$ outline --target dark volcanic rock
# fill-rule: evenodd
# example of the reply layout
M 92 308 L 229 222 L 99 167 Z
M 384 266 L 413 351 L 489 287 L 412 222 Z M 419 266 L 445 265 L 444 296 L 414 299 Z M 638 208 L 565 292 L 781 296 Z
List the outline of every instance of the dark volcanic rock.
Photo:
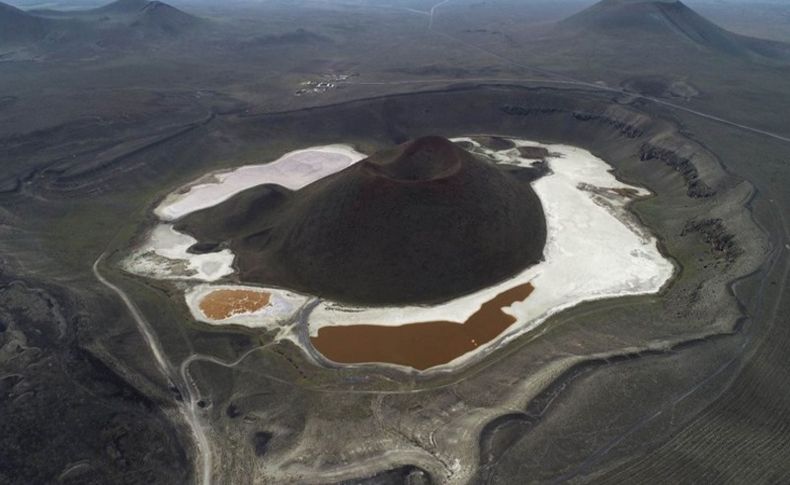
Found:
M 511 149 L 515 147 L 514 143 L 508 139 L 495 136 L 476 136 L 472 138 L 482 145 L 492 150 L 498 151 Z
M 241 413 L 237 406 L 232 403 L 227 406 L 226 411 L 226 415 L 230 418 L 232 419 L 237 417 L 241 415 Z
M 566 113 L 571 116 L 574 121 L 591 122 L 596 122 L 601 123 L 615 129 L 628 138 L 639 138 L 644 134 L 642 129 L 625 121 L 613 118 L 600 113 L 592 113 L 579 111 L 575 111 L 559 108 L 533 107 L 529 107 L 514 105 L 505 105 L 501 107 L 501 111 L 509 116 L 532 117 L 538 115 L 553 115 L 562 113 Z
M 255 455 L 260 457 L 265 455 L 268 450 L 268 446 L 273 436 L 272 433 L 266 432 L 256 432 L 252 438 L 252 443 L 255 451 Z
M 208 241 L 200 242 L 193 245 L 188 248 L 187 252 L 193 254 L 203 254 L 215 252 L 219 250 L 220 243 Z
M 546 237 L 545 221 L 539 199 L 530 186 L 531 174 L 524 180 L 515 169 L 496 166 L 439 137 L 425 137 L 376 154 L 340 172 L 320 180 L 285 197 L 286 190 L 281 188 L 273 198 L 271 188 L 255 187 L 215 207 L 189 215 L 177 225 L 200 240 L 229 241 L 243 281 L 278 285 L 346 302 L 376 304 L 397 304 L 441 301 L 482 288 L 513 275 L 541 259 Z
M 503 167 L 503 169 L 519 180 L 528 183 L 530 183 L 548 174 L 552 173 L 550 167 L 546 161 L 541 160 L 532 163 L 530 167 Z
M 722 218 L 709 218 L 708 219 L 688 221 L 683 230 L 680 236 L 685 236 L 689 234 L 697 233 L 702 236 L 703 241 L 709 245 L 714 256 L 722 257 L 729 263 L 733 263 L 744 252 L 736 243 L 733 235 L 727 231 L 723 224 Z
M 543 147 L 537 147 L 528 146 L 524 147 L 518 147 L 518 151 L 521 156 L 525 158 L 532 159 L 544 159 L 549 156 L 549 152 L 547 148 Z
M 640 149 L 640 160 L 644 161 L 648 161 L 656 159 L 663 162 L 681 175 L 686 183 L 688 196 L 694 198 L 705 198 L 713 196 L 717 192 L 700 179 L 698 170 L 692 161 L 688 158 L 681 156 L 673 150 L 659 147 L 646 143 Z

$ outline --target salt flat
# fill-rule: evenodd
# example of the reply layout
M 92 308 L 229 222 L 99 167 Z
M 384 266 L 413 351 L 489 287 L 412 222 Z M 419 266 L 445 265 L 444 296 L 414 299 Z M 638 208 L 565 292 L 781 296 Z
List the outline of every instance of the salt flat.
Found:
M 188 235 L 176 231 L 171 224 L 158 224 L 153 229 L 144 243 L 133 251 L 131 255 L 124 260 L 123 267 L 128 271 L 143 276 L 151 277 L 157 279 L 182 279 L 208 281 L 215 281 L 234 272 L 232 265 L 234 258 L 233 253 L 227 249 L 217 252 L 202 254 L 191 254 L 187 250 L 198 241 Z
M 212 281 L 228 276 L 234 272 L 232 266 L 235 255 L 227 249 L 218 252 L 202 254 L 191 254 L 186 250 L 197 242 L 193 237 L 176 231 L 170 222 L 190 213 L 221 203 L 236 194 L 254 186 L 264 184 L 279 184 L 294 191 L 319 179 L 348 167 L 365 156 L 347 145 L 336 144 L 312 147 L 287 153 L 273 162 L 243 166 L 236 169 L 209 174 L 167 196 L 153 212 L 163 221 L 156 226 L 145 241 L 126 259 L 123 265 L 126 270 L 139 275 L 160 279 L 182 279 Z
M 163 221 L 172 221 L 190 213 L 216 205 L 249 188 L 263 184 L 277 184 L 292 190 L 297 190 L 321 178 L 344 169 L 366 156 L 347 145 L 337 144 L 332 145 L 312 147 L 287 153 L 276 160 L 268 163 L 248 165 L 231 170 L 212 173 L 189 185 L 167 196 L 153 212 Z

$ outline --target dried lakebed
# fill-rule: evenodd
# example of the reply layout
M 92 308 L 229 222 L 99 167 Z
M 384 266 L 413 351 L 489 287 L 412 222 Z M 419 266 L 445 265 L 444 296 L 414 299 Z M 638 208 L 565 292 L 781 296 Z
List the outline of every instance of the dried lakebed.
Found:
M 633 199 L 651 196 L 647 190 L 620 182 L 612 174 L 610 165 L 585 150 L 566 145 L 545 145 L 525 140 L 509 139 L 516 147 L 495 150 L 467 137 L 453 139 L 494 163 L 529 166 L 539 161 L 535 154 L 549 152 L 545 160 L 552 172 L 532 183 L 545 212 L 548 235 L 543 261 L 500 283 L 440 304 L 428 306 L 377 307 L 349 306 L 280 288 L 251 286 L 231 282 L 234 255 L 227 249 L 195 255 L 187 249 L 198 241 L 174 230 L 171 223 L 182 216 L 217 204 L 252 186 L 275 183 L 294 190 L 352 165 L 366 156 L 345 145 L 315 147 L 288 153 L 274 162 L 211 174 L 167 197 L 154 211 L 161 221 L 148 237 L 124 262 L 125 270 L 151 278 L 194 281 L 185 292 L 185 300 L 194 319 L 213 325 L 238 325 L 276 332 L 276 339 L 289 339 L 304 349 L 307 354 L 328 365 L 378 364 L 423 370 L 449 369 L 474 359 L 537 327 L 553 314 L 589 300 L 659 292 L 673 274 L 673 264 L 659 252 L 656 239 L 626 208 Z

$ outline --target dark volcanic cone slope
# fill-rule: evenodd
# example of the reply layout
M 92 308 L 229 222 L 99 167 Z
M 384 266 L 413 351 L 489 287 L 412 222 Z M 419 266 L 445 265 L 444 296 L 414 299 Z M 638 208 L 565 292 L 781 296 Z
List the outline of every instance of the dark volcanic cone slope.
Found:
M 279 285 L 346 302 L 380 304 L 431 302 L 449 299 L 495 283 L 541 260 L 546 237 L 545 221 L 539 199 L 528 184 L 513 173 L 474 156 L 442 137 L 425 137 L 372 156 L 340 172 L 316 182 L 292 194 L 278 186 L 264 186 L 251 189 L 216 207 L 187 216 L 178 226 L 203 241 L 228 242 L 238 257 L 237 261 L 242 281 Z
M 200 19 L 167 4 L 159 1 L 151 1 L 146 4 L 139 14 L 136 20 L 132 23 L 132 27 L 141 29 L 150 33 L 159 33 L 171 35 L 175 35 L 191 30 L 200 23 Z

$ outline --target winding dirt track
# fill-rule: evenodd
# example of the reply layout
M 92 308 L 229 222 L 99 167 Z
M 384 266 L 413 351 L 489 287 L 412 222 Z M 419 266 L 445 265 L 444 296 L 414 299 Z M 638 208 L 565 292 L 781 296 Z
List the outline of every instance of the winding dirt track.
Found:
M 93 274 L 101 284 L 113 291 L 121 299 L 133 318 L 140 332 L 153 355 L 160 370 L 164 375 L 179 391 L 184 398 L 179 408 L 194 437 L 200 465 L 198 476 L 198 482 L 207 485 L 211 485 L 212 456 L 210 443 L 203 424 L 198 413 L 197 398 L 191 390 L 192 386 L 186 378 L 179 380 L 179 376 L 171 362 L 167 359 L 162 345 L 152 327 L 126 293 L 108 280 L 100 273 L 98 266 L 105 256 L 103 252 L 92 266 Z M 185 375 L 182 371 L 181 376 Z
M 438 8 L 448 3 L 451 0 L 442 0 L 442 1 L 432 6 L 429 12 L 429 19 L 428 28 L 430 31 L 433 27 L 433 24 L 436 16 L 436 12 Z

